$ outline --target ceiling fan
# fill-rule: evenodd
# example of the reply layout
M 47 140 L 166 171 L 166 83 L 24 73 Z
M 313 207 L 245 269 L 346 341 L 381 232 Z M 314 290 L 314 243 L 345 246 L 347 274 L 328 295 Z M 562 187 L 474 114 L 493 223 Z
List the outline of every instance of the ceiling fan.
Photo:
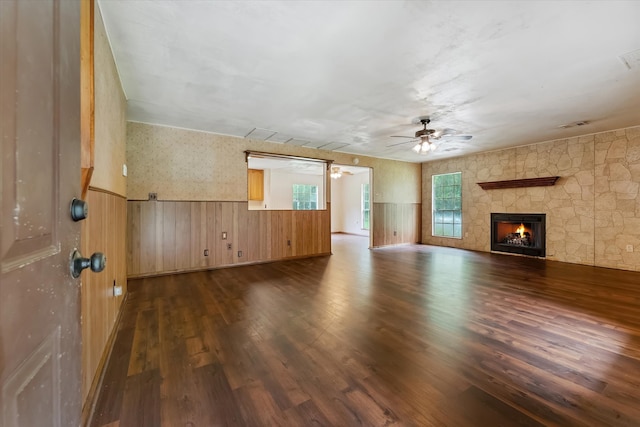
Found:
M 338 179 L 339 178 L 343 175 L 353 175 L 353 173 L 347 170 L 341 170 L 339 166 L 332 166 L 331 169 L 330 177 L 334 179 Z
M 451 140 L 466 141 L 471 139 L 472 135 L 459 135 L 456 130 L 447 128 L 442 130 L 427 129 L 427 125 L 431 122 L 429 118 L 421 118 L 419 122 L 423 125 L 423 129 L 416 131 L 414 136 L 402 136 L 396 135 L 390 136 L 396 138 L 407 138 L 411 140 L 398 143 L 389 145 L 387 147 L 392 147 L 412 142 L 418 142 L 412 149 L 419 154 L 425 154 L 436 149 L 436 145 L 435 142 L 439 140 Z

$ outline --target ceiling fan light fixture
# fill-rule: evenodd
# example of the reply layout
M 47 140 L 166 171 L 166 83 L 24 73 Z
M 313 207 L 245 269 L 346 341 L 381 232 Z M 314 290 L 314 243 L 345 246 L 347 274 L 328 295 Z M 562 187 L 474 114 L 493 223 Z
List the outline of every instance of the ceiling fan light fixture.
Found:
M 413 151 L 419 154 L 425 154 L 436 149 L 436 145 L 431 141 L 427 138 L 425 138 L 418 142 L 412 149 Z
M 330 177 L 333 179 L 337 179 L 341 177 L 342 175 L 342 174 L 339 167 L 332 167 L 332 172 L 330 173 Z

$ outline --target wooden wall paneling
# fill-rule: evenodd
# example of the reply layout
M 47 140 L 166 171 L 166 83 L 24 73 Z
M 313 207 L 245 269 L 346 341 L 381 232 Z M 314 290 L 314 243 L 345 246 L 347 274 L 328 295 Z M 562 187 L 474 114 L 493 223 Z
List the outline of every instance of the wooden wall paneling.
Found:
M 319 220 L 322 214 L 322 211 L 310 211 L 307 218 L 306 223 L 305 238 L 304 245 L 305 251 L 305 255 L 310 255 L 316 253 L 316 249 L 319 245 L 317 244 L 315 239 L 316 231 L 319 225 Z
M 208 249 L 207 220 L 207 202 L 199 202 L 200 214 L 199 238 L 200 242 L 199 243 L 200 251 L 198 252 L 199 260 L 198 267 L 203 268 L 207 266 L 208 261 L 208 257 L 204 257 L 204 249 Z
M 140 257 L 140 269 L 141 273 L 152 273 L 158 271 L 155 264 L 156 237 L 156 229 L 155 227 L 157 202 L 149 202 L 147 203 L 141 203 L 140 214 L 140 244 L 141 248 Z
M 391 208 L 394 212 L 395 218 L 393 229 L 396 231 L 395 235 L 392 233 L 394 244 L 403 243 L 404 227 L 404 223 L 403 219 L 404 209 L 403 211 L 404 203 L 395 203 L 393 204 L 389 204 L 393 207 Z
M 414 204 L 404 203 L 402 206 L 403 213 L 402 217 L 403 225 L 403 232 L 401 240 L 402 243 L 413 243 L 414 227 L 412 219 L 413 217 L 413 210 Z
M 205 267 L 204 249 L 206 249 L 206 207 L 205 202 L 194 201 L 189 203 L 190 208 L 190 259 L 189 268 Z
M 404 204 L 382 203 L 374 203 L 372 207 L 372 224 L 371 231 L 373 234 L 373 247 L 405 243 L 414 243 L 420 240 L 421 227 L 420 226 L 421 204 Z M 397 231 L 394 237 L 394 231 Z
M 331 248 L 331 213 L 332 212 L 328 211 L 325 214 L 323 223 L 324 229 L 324 233 L 323 233 L 325 241 L 323 252 L 327 253 L 330 252 Z
M 421 238 L 422 229 L 421 225 L 422 217 L 422 204 L 414 204 L 414 209 L 412 217 L 413 224 L 414 228 L 414 232 L 413 241 L 417 243 L 421 242 Z
M 233 250 L 234 263 L 241 263 L 248 262 L 249 242 L 249 234 L 257 232 L 259 230 L 249 230 L 249 219 L 248 202 L 233 202 L 234 216 L 234 226 L 235 244 Z M 238 256 L 238 251 L 242 251 L 242 257 Z
M 127 217 L 127 200 L 123 197 L 115 198 L 116 212 L 116 221 L 119 226 L 116 235 L 122 237 L 116 240 L 117 244 L 116 243 L 115 253 L 118 254 L 117 277 L 117 284 L 123 287 L 123 295 L 118 299 L 123 300 L 128 290 L 127 282 L 126 257 L 127 245 L 126 241 Z M 120 304 L 122 300 L 117 303 Z
M 292 257 L 293 255 L 294 236 L 293 235 L 293 211 L 282 211 L 282 233 L 281 238 L 283 241 L 283 248 L 284 250 L 283 257 Z
M 322 224 L 323 224 L 322 237 L 324 243 L 322 248 L 321 253 L 331 253 L 331 212 L 328 208 L 324 213 Z
M 209 255 L 206 259 L 206 264 L 208 267 L 212 267 L 216 266 L 216 249 L 219 239 L 219 234 L 217 227 L 217 208 L 218 204 L 215 202 L 206 202 L 206 230 L 207 248 L 209 251 Z
M 169 270 L 164 265 L 164 256 L 165 248 L 166 244 L 164 240 L 164 202 L 156 202 L 155 220 L 154 224 L 155 228 L 155 242 L 156 242 L 154 250 L 155 254 L 155 270 L 156 272 Z
M 385 203 L 385 215 L 386 219 L 385 230 L 385 245 L 391 245 L 396 243 L 397 232 L 396 222 L 397 218 L 397 208 L 395 204 L 389 203 Z M 396 234 L 394 237 L 394 231 Z
M 291 252 L 290 256 L 300 256 L 304 254 L 305 226 L 305 211 L 293 211 L 291 218 Z
M 331 252 L 330 210 L 312 211 L 249 211 L 247 202 L 131 201 L 126 204 L 129 213 L 127 257 L 130 276 L 136 276 L 225 266 L 240 262 L 257 262 Z M 222 239 L 222 232 L 227 232 L 227 240 Z M 209 257 L 204 256 L 204 249 L 209 249 Z M 243 251 L 243 256 L 238 258 L 238 251 Z M 227 249 L 227 244 L 232 244 L 232 249 Z
M 176 263 L 176 269 L 181 270 L 188 269 L 191 265 L 191 202 L 176 202 L 175 233 Z
M 319 233 L 322 227 L 322 221 L 323 211 L 319 211 L 311 216 L 311 224 L 310 231 L 308 239 L 309 247 L 309 253 L 313 254 L 322 252 L 321 251 L 323 241 Z
M 373 237 L 372 244 L 375 247 L 382 246 L 384 239 L 384 233 L 385 215 L 384 204 L 380 203 L 372 203 L 372 226 L 370 231 L 373 233 Z
M 274 259 L 272 248 L 272 235 L 273 237 L 272 228 L 272 223 L 273 211 L 261 211 L 261 222 L 264 222 L 264 227 L 266 231 L 264 237 L 264 241 L 263 243 L 266 253 L 263 259 L 268 260 Z
M 316 253 L 316 247 L 318 246 L 315 241 L 315 236 L 316 230 L 319 224 L 319 219 L 322 214 L 322 211 L 310 211 L 306 220 L 305 239 L 304 241 L 305 255 L 308 255 Z
M 269 239 L 270 231 L 267 225 L 268 218 L 268 211 L 256 211 L 258 215 L 258 229 L 255 233 L 251 233 L 254 235 L 254 240 L 257 240 L 259 242 L 257 247 L 258 251 L 255 252 L 255 257 L 251 260 L 255 261 L 262 260 L 268 260 L 270 257 L 270 248 Z
M 252 262 L 264 259 L 263 250 L 263 235 L 265 231 L 261 222 L 261 213 L 265 211 L 251 210 L 247 210 L 247 242 L 244 262 Z
M 112 294 L 114 283 L 123 287 L 123 292 L 127 290 L 126 275 L 128 252 L 126 240 L 127 230 L 132 228 L 132 223 L 127 222 L 128 212 L 139 212 L 139 204 L 128 204 L 123 197 L 98 190 L 89 189 L 86 199 L 90 207 L 89 217 L 82 223 L 82 235 L 81 250 L 84 256 L 89 256 L 95 252 L 102 252 L 106 255 L 107 261 L 105 268 L 102 272 L 96 273 L 86 270 L 81 274 L 82 334 L 82 396 L 86 405 L 91 405 L 97 389 L 99 376 L 106 359 L 113 330 L 124 296 L 116 297 Z
M 218 234 L 215 238 L 215 246 L 216 266 L 229 265 L 233 263 L 233 247 L 235 246 L 234 242 L 233 225 L 233 202 L 217 202 L 216 213 L 216 227 Z M 227 233 L 227 239 L 223 241 L 222 236 L 223 231 Z M 232 246 L 231 250 L 227 249 L 227 245 L 229 242 Z
M 127 203 L 127 270 L 129 274 L 138 274 L 141 272 L 140 267 L 140 255 L 141 251 L 140 240 L 140 202 L 134 201 Z
M 399 243 L 408 243 L 412 241 L 413 227 L 411 223 L 411 216 L 413 211 L 412 204 L 407 203 L 399 204 L 400 210 L 399 208 L 400 214 L 399 219 L 401 223 L 401 227 L 402 231 L 399 235 Z
M 283 227 L 283 211 L 270 211 L 271 217 L 271 226 L 270 224 L 271 236 L 270 244 L 271 250 L 271 259 L 279 259 L 283 257 L 285 252 L 284 245 L 285 247 L 286 241 L 283 237 L 284 232 Z
M 161 202 L 163 214 L 162 217 L 162 244 L 161 246 L 163 254 L 163 263 L 164 271 L 173 271 L 177 269 L 176 254 L 176 202 L 167 201 Z
M 328 224 L 329 228 L 329 246 L 328 250 L 325 246 L 326 245 L 324 233 L 326 232 L 325 219 L 328 215 L 331 219 L 331 203 L 327 203 L 327 209 L 324 213 L 320 218 L 320 223 L 316 231 L 315 237 L 319 244 L 318 248 L 318 252 L 322 253 L 326 253 L 331 252 L 331 223 Z
M 309 248 L 312 238 L 313 222 L 312 218 L 312 214 L 318 213 L 317 211 L 313 212 L 309 211 L 303 211 L 301 216 L 302 218 L 298 220 L 298 224 L 301 226 L 302 234 L 299 238 L 295 239 L 299 242 L 298 256 L 304 256 L 309 254 L 312 252 Z

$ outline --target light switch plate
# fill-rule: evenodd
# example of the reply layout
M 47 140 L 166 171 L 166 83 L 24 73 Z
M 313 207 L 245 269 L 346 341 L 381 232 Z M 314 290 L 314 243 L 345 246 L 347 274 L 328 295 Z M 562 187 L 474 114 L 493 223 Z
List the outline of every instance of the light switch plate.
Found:
M 128 165 L 124 164 L 122 166 L 122 175 L 125 177 L 127 177 L 128 169 L 127 170 L 127 166 Z

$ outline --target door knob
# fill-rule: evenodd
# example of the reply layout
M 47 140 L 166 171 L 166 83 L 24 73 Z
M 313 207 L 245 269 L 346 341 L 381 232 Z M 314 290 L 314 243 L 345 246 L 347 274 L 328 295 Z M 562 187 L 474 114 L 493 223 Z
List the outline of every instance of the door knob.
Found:
M 70 267 L 71 274 L 75 278 L 79 277 L 83 269 L 90 268 L 94 272 L 102 272 L 106 264 L 106 257 L 103 253 L 97 252 L 91 255 L 91 258 L 84 258 L 78 250 L 75 248 L 71 256 Z
M 71 203 L 70 212 L 71 210 L 71 217 L 73 221 L 78 221 L 86 219 L 88 215 L 88 205 L 85 201 L 78 199 L 74 198 Z

